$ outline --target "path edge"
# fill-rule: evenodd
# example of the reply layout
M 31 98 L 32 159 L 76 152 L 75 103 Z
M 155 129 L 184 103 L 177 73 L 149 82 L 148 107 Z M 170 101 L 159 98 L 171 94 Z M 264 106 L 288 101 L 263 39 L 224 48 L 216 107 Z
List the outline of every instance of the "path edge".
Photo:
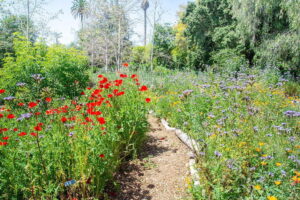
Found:
M 200 181 L 199 172 L 195 166 L 197 162 L 196 157 L 196 155 L 198 155 L 200 151 L 200 147 L 197 142 L 193 139 L 192 139 L 185 133 L 181 130 L 173 127 L 170 127 L 168 122 L 164 119 L 161 119 L 161 123 L 167 131 L 169 131 L 174 132 L 176 136 L 180 139 L 180 141 L 184 144 L 190 149 L 189 156 L 189 167 L 190 173 L 192 177 L 193 183 L 194 186 L 198 186 L 200 185 Z

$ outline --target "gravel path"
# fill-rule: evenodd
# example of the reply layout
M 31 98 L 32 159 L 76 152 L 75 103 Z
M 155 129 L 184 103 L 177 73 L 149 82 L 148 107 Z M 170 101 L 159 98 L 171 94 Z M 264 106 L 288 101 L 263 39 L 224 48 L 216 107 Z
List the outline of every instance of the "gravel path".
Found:
M 149 116 L 149 122 L 151 126 L 151 130 L 148 134 L 148 139 L 142 151 L 137 159 L 129 162 L 122 166 L 120 174 L 117 177 L 117 182 L 120 184 L 119 191 L 115 193 L 113 200 L 176 200 L 189 199 L 187 193 L 187 183 L 189 178 L 188 169 L 188 164 L 189 160 L 187 147 L 183 144 L 181 142 L 173 132 L 166 131 L 158 119 L 152 116 Z

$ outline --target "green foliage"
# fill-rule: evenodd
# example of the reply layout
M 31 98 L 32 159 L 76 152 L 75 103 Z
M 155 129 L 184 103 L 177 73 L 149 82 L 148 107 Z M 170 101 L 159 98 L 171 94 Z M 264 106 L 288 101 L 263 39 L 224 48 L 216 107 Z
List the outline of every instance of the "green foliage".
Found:
M 141 46 L 136 46 L 132 47 L 131 54 L 130 58 L 128 58 L 133 64 L 131 65 L 131 69 L 135 68 L 135 70 L 141 69 L 142 67 L 145 71 L 148 67 L 149 70 L 149 63 L 151 55 L 152 46 L 150 45 L 145 46 L 147 47 Z
M 213 63 L 214 61 L 215 69 L 219 72 L 235 72 L 240 70 L 240 68 L 247 65 L 247 60 L 234 49 L 223 49 L 215 53 L 213 53 L 212 57 Z
M 10 53 L 14 54 L 13 45 L 14 33 L 18 32 L 22 34 L 22 24 L 21 22 L 25 20 L 25 16 L 17 16 L 9 15 L 11 16 L 7 16 L 0 20 L 0 67 L 2 67 L 5 54 Z M 35 42 L 36 38 L 35 29 L 33 24 L 34 23 L 30 22 L 30 29 L 31 31 L 30 36 L 30 40 Z
M 297 97 L 298 96 L 299 98 L 300 94 L 300 85 L 298 83 L 292 82 L 288 82 L 284 84 L 284 90 L 286 95 L 289 96 L 293 96 Z
M 197 0 L 199 1 L 189 3 L 185 9 L 180 15 L 180 21 L 174 28 L 172 33 L 171 28 L 167 26 L 158 26 L 156 29 L 155 58 L 157 65 L 173 66 L 173 68 L 184 69 L 184 68 L 200 70 L 206 70 L 211 66 L 219 66 L 218 70 L 234 71 L 245 65 L 253 67 L 257 65 L 262 68 L 270 66 L 280 69 L 282 74 L 288 74 L 297 79 L 300 71 L 299 57 L 300 27 L 299 13 L 300 1 L 296 0 L 295 1 L 273 0 L 269 1 L 265 0 Z
M 48 47 L 44 44 L 41 43 L 33 44 L 20 35 L 14 39 L 14 46 L 15 56 L 11 55 L 6 57 L 4 60 L 4 66 L 0 71 L 0 84 L 2 88 L 7 89 L 11 92 L 11 95 L 17 95 L 21 89 L 23 98 L 25 93 L 29 97 L 39 98 L 44 90 L 51 92 L 51 96 L 64 95 L 71 97 L 78 96 L 82 90 L 86 87 L 88 81 L 87 70 L 88 63 L 86 58 L 82 52 L 71 48 L 69 49 L 63 46 L 54 46 Z M 32 82 L 34 74 L 38 74 L 45 79 L 38 81 L 38 88 L 36 82 Z M 26 87 L 22 87 L 17 86 L 17 83 L 25 83 Z M 32 92 L 34 87 L 36 92 L 32 93 Z M 23 92 L 25 88 L 27 92 Z
M 65 95 L 70 97 L 74 96 L 78 96 L 82 90 L 87 86 L 88 78 L 87 72 L 88 66 L 87 60 L 85 55 L 81 52 L 77 50 L 72 48 L 68 49 L 63 46 L 53 46 L 49 47 L 43 63 L 43 68 L 42 73 L 46 74 L 46 79 L 50 88 L 52 88 L 55 93 L 61 96 Z
M 300 35 L 297 33 L 284 33 L 279 35 L 278 34 L 275 38 L 271 38 L 264 41 L 257 50 L 255 58 L 258 66 L 265 66 L 269 65 L 278 67 L 283 72 L 281 73 L 286 73 L 290 74 L 294 77 L 300 76 Z
M 174 47 L 174 32 L 171 26 L 168 24 L 163 25 L 157 24 L 155 28 L 154 37 L 154 52 L 155 64 L 157 65 L 161 65 L 170 68 L 172 68 L 173 63 L 172 60 L 171 53 Z

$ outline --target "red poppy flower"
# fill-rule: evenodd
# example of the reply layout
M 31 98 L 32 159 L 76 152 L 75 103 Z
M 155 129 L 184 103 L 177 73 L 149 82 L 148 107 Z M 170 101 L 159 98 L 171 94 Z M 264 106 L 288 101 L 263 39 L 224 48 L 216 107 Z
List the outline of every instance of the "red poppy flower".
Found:
M 14 114 L 11 114 L 7 115 L 7 117 L 8 119 L 12 119 L 16 117 L 15 116 Z
M 22 103 L 18 103 L 18 106 L 24 106 L 26 104 Z
M 36 126 L 35 128 L 34 126 L 35 131 L 42 131 L 42 127 L 40 126 Z
M 0 89 L 0 94 L 6 93 L 4 92 L 7 90 L 1 89 Z
M 120 77 L 122 78 L 126 78 L 129 77 L 125 74 L 120 74 Z
M 125 92 L 123 91 L 118 93 L 117 92 L 116 96 L 121 96 L 125 94 Z
M 94 115 L 98 116 L 102 114 L 102 112 L 100 111 L 95 111 L 97 112 L 93 112 L 92 115 Z
M 14 128 L 13 131 L 16 131 L 14 132 L 18 131 L 18 128 Z
M 8 140 L 10 138 L 8 137 L 2 137 L 3 140 Z
M 0 146 L 5 146 L 9 143 L 6 142 L 0 142 Z
M 100 154 L 99 156 L 100 158 L 104 158 L 106 156 L 104 154 Z
M 72 116 L 74 117 L 70 117 L 69 120 L 74 121 L 76 120 L 76 116 Z
M 99 76 L 98 74 L 98 78 L 103 78 L 103 75 L 100 74 Z
M 35 115 L 37 116 L 41 114 L 41 112 L 36 112 Z
M 98 82 L 101 84 L 103 84 L 107 82 L 109 80 L 105 77 L 102 77 L 104 78 L 100 81 Z
M 32 133 L 34 132 L 31 133 L 29 134 L 35 137 L 37 137 L 38 134 L 36 133 Z
M 85 118 L 86 122 L 92 122 L 93 120 L 91 118 L 87 117 Z
M 103 125 L 104 124 L 106 123 L 105 119 L 102 117 L 100 117 L 97 119 L 99 123 Z
M 89 87 L 86 89 L 91 90 L 91 88 Z
M 79 93 L 82 95 L 85 95 L 85 93 L 83 92 Z
M 66 117 L 62 117 L 61 120 L 63 123 L 67 122 L 67 118 Z
M 108 98 L 112 98 L 114 96 L 112 94 L 108 94 L 107 96 Z
M 143 86 L 138 90 L 141 91 L 147 91 L 148 90 L 147 86 L 143 85 L 145 86 Z
M 132 75 L 131 76 L 132 80 L 133 79 L 137 77 L 137 76 L 138 75 L 134 74 Z
M 123 67 L 128 67 L 130 65 L 127 63 L 123 63 L 123 65 L 122 63 Z
M 4 115 L 0 113 L 0 118 L 3 118 L 4 116 Z
M 20 137 L 27 135 L 27 133 L 26 132 L 22 132 L 18 134 L 18 136 L 22 136 Z
M 115 86 L 121 86 L 123 84 L 123 80 L 115 80 L 114 83 L 115 81 Z
M 149 98 L 147 98 L 145 99 L 147 103 L 150 103 L 151 101 L 151 99 Z
M 0 132 L 4 132 L 8 131 L 8 128 L 2 128 L 4 129 L 0 129 L 2 131 Z
M 30 102 L 28 105 L 29 108 L 33 108 L 37 106 L 38 104 L 35 102 Z
M 49 103 L 52 101 L 52 98 L 48 97 L 44 100 Z

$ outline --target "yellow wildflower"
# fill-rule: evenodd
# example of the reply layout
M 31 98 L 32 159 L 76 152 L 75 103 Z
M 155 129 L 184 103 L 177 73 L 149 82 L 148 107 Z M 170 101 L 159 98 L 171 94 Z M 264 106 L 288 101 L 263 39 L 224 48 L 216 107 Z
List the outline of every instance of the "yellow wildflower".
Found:
M 300 149 L 300 145 L 296 145 L 295 148 Z
M 241 147 L 247 144 L 246 142 L 240 142 L 238 146 Z
M 261 152 L 261 148 L 257 148 L 255 149 L 257 152 Z
M 295 182 L 300 182 L 300 177 L 294 176 L 293 176 L 291 180 Z
M 260 142 L 259 141 L 259 146 L 264 146 L 265 144 L 266 143 Z
M 275 181 L 273 182 L 277 185 L 280 185 L 281 183 L 281 181 Z
M 255 184 L 254 189 L 259 190 L 261 190 L 261 186 L 260 185 L 256 185 Z
M 262 163 L 261 161 L 261 165 L 265 166 L 266 165 L 269 163 L 263 161 Z
M 279 200 L 274 196 L 268 196 L 267 199 L 270 200 Z
M 290 149 L 285 150 L 289 153 L 290 153 L 294 152 Z
M 297 171 L 293 172 L 297 175 L 295 176 L 300 176 L 300 172 Z
M 282 165 L 282 164 L 278 162 L 277 161 L 276 166 L 278 166 L 278 167 Z

